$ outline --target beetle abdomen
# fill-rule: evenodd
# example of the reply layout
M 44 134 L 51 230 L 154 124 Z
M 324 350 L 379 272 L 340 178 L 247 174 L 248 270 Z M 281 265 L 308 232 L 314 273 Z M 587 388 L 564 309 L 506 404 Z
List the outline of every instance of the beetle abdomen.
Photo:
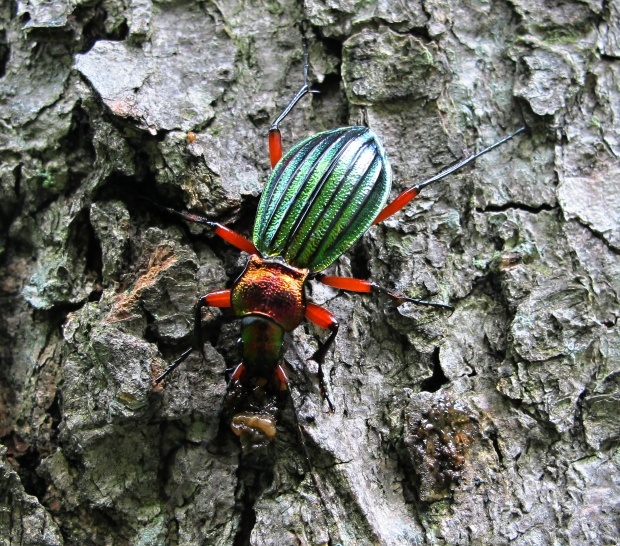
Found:
M 281 256 L 291 266 L 319 271 L 330 265 L 364 234 L 385 205 L 391 189 L 391 168 L 382 146 L 373 132 L 365 127 L 348 127 L 319 133 L 295 145 L 278 163 L 268 181 L 260 201 L 254 228 L 254 244 L 263 256 Z

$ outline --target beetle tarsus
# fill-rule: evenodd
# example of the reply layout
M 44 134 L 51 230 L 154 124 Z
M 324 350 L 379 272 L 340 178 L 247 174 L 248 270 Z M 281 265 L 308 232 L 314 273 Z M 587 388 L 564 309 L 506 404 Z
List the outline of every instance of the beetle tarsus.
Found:
M 210 220 L 205 217 L 185 212 L 178 211 L 168 207 L 162 205 L 148 198 L 144 197 L 140 199 L 142 199 L 151 205 L 159 210 L 171 215 L 185 220 L 204 225 L 211 227 L 215 227 L 220 225 Z
M 319 91 L 311 89 L 309 82 L 309 64 L 307 51 L 304 54 L 303 77 L 303 84 L 299 90 L 293 98 L 280 114 L 279 114 L 270 127 L 270 131 L 278 130 L 279 125 L 296 105 L 303 97 L 309 93 L 319 93 Z
M 270 132 L 279 130 L 279 125 L 285 118 L 300 100 L 307 94 L 312 92 L 312 91 L 307 83 L 304 83 L 300 89 L 297 93 L 285 108 L 274 121 L 270 127 Z
M 326 401 L 328 405 L 328 413 L 335 413 L 335 407 L 328 395 L 327 392 L 322 364 L 323 362 L 317 360 L 318 364 L 318 369 L 317 376 L 319 383 L 319 391 L 322 399 Z
M 391 297 L 394 306 L 398 307 L 405 303 L 412 303 L 418 305 L 440 308 L 449 310 L 454 311 L 454 307 L 452 305 L 415 298 L 408 297 L 401 293 L 397 291 L 385 291 L 385 293 Z
M 328 406 L 328 412 L 326 413 L 334 413 L 335 411 L 335 407 L 328 395 L 325 386 L 320 392 L 321 395 L 323 399 L 327 402 Z
M 333 343 L 337 335 L 339 326 L 338 322 L 334 320 L 329 326 L 330 334 L 327 340 L 319 345 L 319 347 L 316 352 L 312 355 L 311 360 L 314 360 L 318 365 L 317 377 L 319 382 L 319 391 L 323 399 L 328 403 L 329 409 L 329 413 L 333 413 L 335 411 L 335 407 L 328 396 L 325 382 L 325 378 L 323 370 L 323 366 L 327 352 Z
M 530 130 L 525 126 L 523 126 L 512 133 L 480 151 L 465 158 L 448 167 L 439 173 L 415 186 L 419 189 L 423 188 L 434 182 L 438 181 L 455 172 L 484 155 L 507 142 L 521 133 Z
M 153 380 L 156 385 L 162 381 L 173 371 L 182 363 L 186 360 L 189 355 L 194 351 L 194 347 L 190 347 L 169 365 L 158 377 Z
M 194 322 L 194 331 L 193 348 L 198 350 L 202 356 L 203 360 L 206 360 L 206 356 L 204 350 L 204 344 L 202 336 L 202 308 L 208 305 L 207 300 L 207 296 L 202 296 L 197 302 L 195 307 Z
M 224 307 L 228 307 L 229 303 L 222 296 L 228 291 L 216 291 L 200 297 L 196 303 L 194 314 L 194 326 L 192 346 L 183 353 L 168 366 L 154 381 L 155 384 L 158 384 L 182 363 L 186 360 L 189 355 L 195 350 L 199 351 L 203 359 L 207 359 L 204 350 L 204 345 L 202 335 L 202 308 L 207 306 Z

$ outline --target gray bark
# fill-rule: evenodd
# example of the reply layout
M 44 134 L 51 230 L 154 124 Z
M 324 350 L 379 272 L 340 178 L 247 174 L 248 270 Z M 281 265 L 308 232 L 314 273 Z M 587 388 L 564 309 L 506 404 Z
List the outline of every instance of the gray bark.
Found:
M 620 7 L 618 0 L 404 1 L 261 1 L 19 0 L 0 7 L 0 270 L 2 309 L 0 316 L 0 544 L 211 544 L 216 545 L 367 544 L 618 544 L 620 522 L 619 387 L 620 191 Z M 502 137 L 526 122 L 533 130 L 477 161 L 475 166 L 427 189 L 406 209 L 372 230 L 330 270 L 336 274 L 363 277 L 414 296 L 453 304 L 454 313 L 406 305 L 396 309 L 385 299 L 312 286 L 308 297 L 332 310 L 342 327 L 326 366 L 334 413 L 325 413 L 309 358 L 325 334 L 307 324 L 295 330 L 286 356 L 292 370 L 291 399 L 263 470 L 247 465 L 236 442 L 221 430 L 218 413 L 225 390 L 224 369 L 237 364 L 237 326 L 216 310 L 205 313 L 205 360 L 195 354 L 161 387 L 151 379 L 190 343 L 193 305 L 198 295 L 230 285 L 246 258 L 201 227 L 186 225 L 140 202 L 141 196 L 178 209 L 191 209 L 249 235 L 260 191 L 269 172 L 265 137 L 271 120 L 295 93 L 302 80 L 302 33 L 308 38 L 312 85 L 321 93 L 301 102 L 282 126 L 286 147 L 318 131 L 366 120 L 382 139 L 394 169 L 394 195 L 470 152 Z M 309 473 L 297 418 L 313 469 Z

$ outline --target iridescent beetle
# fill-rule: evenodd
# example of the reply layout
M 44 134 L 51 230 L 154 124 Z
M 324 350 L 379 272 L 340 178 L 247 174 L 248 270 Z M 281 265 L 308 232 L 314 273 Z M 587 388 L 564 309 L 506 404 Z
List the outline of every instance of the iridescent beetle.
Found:
M 237 248 L 250 254 L 245 270 L 229 289 L 212 292 L 198 299 L 195 311 L 194 344 L 172 363 L 155 381 L 160 382 L 196 349 L 202 350 L 201 329 L 201 309 L 206 306 L 232 309 L 235 316 L 241 319 L 242 361 L 231 374 L 224 410 L 232 429 L 240 438 L 244 453 L 259 452 L 275 438 L 277 416 L 288 382 L 284 364 L 283 345 L 285 333 L 292 331 L 306 319 L 331 333 L 311 358 L 318 363 L 318 377 L 321 394 L 333 411 L 333 406 L 326 393 L 322 365 L 338 330 L 338 321 L 327 309 L 306 300 L 304 289 L 308 280 L 315 280 L 331 287 L 354 292 L 377 292 L 389 295 L 396 306 L 406 302 L 451 309 L 448 305 L 411 298 L 363 279 L 326 275 L 321 272 L 341 256 L 372 226 L 395 214 L 417 195 L 423 187 L 442 179 L 524 131 L 524 127 L 480 152 L 462 160 L 434 176 L 404 191 L 386 206 L 391 188 L 391 168 L 381 143 L 369 128 L 362 126 L 344 127 L 320 133 L 303 140 L 283 155 L 279 125 L 299 100 L 312 91 L 308 84 L 308 61 L 304 58 L 304 85 L 269 128 L 269 151 L 273 171 L 261 196 L 255 221 L 252 241 L 222 225 L 197 215 L 167 210 L 187 220 L 211 226 L 216 234 Z

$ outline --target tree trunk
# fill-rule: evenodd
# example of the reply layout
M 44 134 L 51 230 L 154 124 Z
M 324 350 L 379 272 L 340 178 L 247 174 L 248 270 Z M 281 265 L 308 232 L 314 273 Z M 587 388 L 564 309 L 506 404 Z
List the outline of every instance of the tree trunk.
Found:
M 619 377 L 620 201 L 620 10 L 618 0 L 404 1 L 281 1 L 17 0 L 0 7 L 1 358 L 0 397 L 0 545 L 168 545 L 617 544 L 620 539 Z M 452 177 L 431 186 L 402 211 L 372 229 L 328 271 L 368 279 L 412 297 L 452 304 L 454 311 L 406 304 L 396 308 L 387 297 L 345 293 L 313 283 L 307 297 L 335 314 L 341 329 L 326 362 L 327 389 L 336 409 L 330 414 L 319 394 L 312 355 L 326 333 L 307 324 L 294 331 L 285 356 L 291 371 L 289 400 L 280 417 L 276 439 L 257 463 L 245 456 L 219 413 L 226 390 L 224 371 L 238 364 L 238 323 L 213 308 L 203 315 L 204 355 L 194 354 L 161 385 L 152 379 L 192 342 L 193 305 L 198 295 L 231 286 L 247 258 L 203 227 L 184 223 L 145 201 L 200 214 L 250 236 L 259 196 L 270 170 L 266 142 L 269 124 L 302 85 L 303 43 L 307 41 L 313 95 L 300 103 L 281 125 L 285 148 L 321 130 L 366 122 L 382 140 L 394 170 L 392 196 L 526 124 L 530 129 Z

